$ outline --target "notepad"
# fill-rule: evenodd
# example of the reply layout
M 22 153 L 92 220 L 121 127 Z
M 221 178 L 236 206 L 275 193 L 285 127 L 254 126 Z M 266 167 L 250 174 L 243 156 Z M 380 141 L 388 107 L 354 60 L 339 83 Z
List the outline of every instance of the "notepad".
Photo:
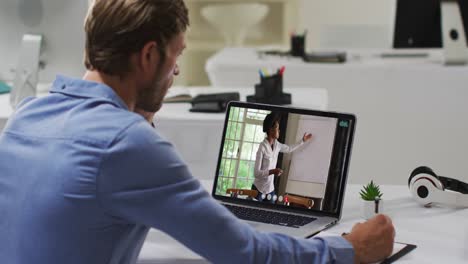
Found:
M 192 100 L 194 95 L 193 94 L 189 89 L 181 87 L 176 87 L 169 89 L 163 101 L 165 103 L 190 103 Z
M 416 245 L 399 242 L 394 242 L 393 250 L 390 256 L 385 259 L 382 261 L 376 263 L 383 264 L 388 264 L 393 263 L 413 250 L 417 247 Z M 315 237 L 340 236 L 334 232 L 328 231 L 323 231 L 313 236 Z
M 400 258 L 407 254 L 413 250 L 417 247 L 416 245 L 403 243 L 399 242 L 394 242 L 394 245 L 393 250 L 391 255 L 381 262 L 378 263 L 385 264 L 389 264 L 394 262 Z
M 164 98 L 163 102 L 166 103 L 181 103 L 179 102 L 185 103 L 189 103 L 192 101 L 193 97 L 189 94 L 180 94 L 178 95 L 168 96 Z

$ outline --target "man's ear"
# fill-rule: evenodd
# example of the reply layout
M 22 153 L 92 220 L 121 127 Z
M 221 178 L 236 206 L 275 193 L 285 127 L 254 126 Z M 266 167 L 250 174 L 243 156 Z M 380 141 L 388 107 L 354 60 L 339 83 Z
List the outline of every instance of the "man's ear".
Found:
M 139 66 L 143 72 L 148 73 L 148 72 L 152 73 L 154 72 L 154 68 L 156 64 L 156 61 L 160 59 L 159 57 L 159 53 L 157 51 L 157 44 L 155 41 L 151 41 L 147 43 L 146 43 L 141 50 L 139 61 Z

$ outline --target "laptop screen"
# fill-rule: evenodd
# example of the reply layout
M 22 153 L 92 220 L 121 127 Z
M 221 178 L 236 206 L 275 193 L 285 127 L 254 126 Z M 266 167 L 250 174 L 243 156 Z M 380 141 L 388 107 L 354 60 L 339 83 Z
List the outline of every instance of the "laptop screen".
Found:
M 340 217 L 355 126 L 355 115 L 249 103 L 231 102 L 227 110 L 215 180 L 212 193 L 215 198 L 231 202 L 302 211 L 314 213 L 318 211 L 328 215 Z

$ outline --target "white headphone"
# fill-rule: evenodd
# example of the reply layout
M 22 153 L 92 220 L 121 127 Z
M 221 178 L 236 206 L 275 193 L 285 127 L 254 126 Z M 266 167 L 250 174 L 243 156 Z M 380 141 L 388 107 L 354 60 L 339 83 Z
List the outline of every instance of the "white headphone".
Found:
M 417 202 L 429 208 L 433 204 L 439 204 L 452 205 L 458 207 L 468 207 L 468 184 L 458 180 L 446 177 L 438 176 L 429 167 L 421 166 L 412 171 L 408 180 L 408 185 L 411 193 Z

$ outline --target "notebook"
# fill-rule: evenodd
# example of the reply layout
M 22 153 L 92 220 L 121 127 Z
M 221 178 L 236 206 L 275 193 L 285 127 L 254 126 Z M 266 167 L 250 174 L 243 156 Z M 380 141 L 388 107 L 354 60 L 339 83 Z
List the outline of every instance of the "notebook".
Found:
M 240 102 L 230 102 L 227 109 L 216 172 L 212 192 L 212 196 L 230 210 L 239 218 L 261 231 L 283 233 L 296 237 L 309 237 L 337 223 L 341 217 L 346 184 L 356 122 L 355 116 L 351 114 L 320 111 L 306 109 Z

